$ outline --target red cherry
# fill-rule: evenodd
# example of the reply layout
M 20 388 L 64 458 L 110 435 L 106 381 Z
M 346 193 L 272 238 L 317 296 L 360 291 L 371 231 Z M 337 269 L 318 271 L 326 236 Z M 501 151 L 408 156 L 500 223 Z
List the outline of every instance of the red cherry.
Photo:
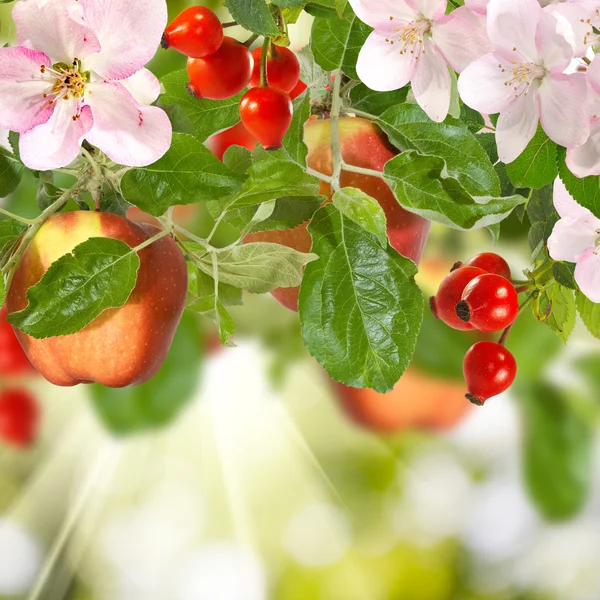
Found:
M 0 439 L 9 444 L 20 447 L 28 446 L 35 440 L 39 419 L 39 411 L 37 403 L 31 393 L 24 389 L 6 389 L 0 393 Z
M 462 294 L 466 286 L 475 278 L 485 273 L 482 269 L 471 267 L 464 267 L 452 271 L 442 282 L 435 297 L 431 297 L 430 302 L 431 309 L 435 317 L 441 320 L 454 329 L 466 331 L 474 329 L 472 325 L 461 320 L 456 313 L 456 304 L 461 301 Z
M 170 47 L 189 57 L 196 58 L 204 57 L 214 53 L 219 49 L 223 40 L 223 27 L 217 15 L 207 7 L 201 6 L 194 6 L 182 11 L 165 30 L 161 43 L 162 47 L 166 49 Z
M 243 97 L 240 104 L 240 113 L 242 121 L 250 133 L 260 141 L 264 148 L 268 150 L 280 148 L 283 139 L 291 123 L 293 114 L 293 106 L 289 95 L 284 91 L 270 87 L 253 87 Z
M 466 353 L 463 363 L 463 373 L 469 390 L 466 396 L 473 404 L 482 405 L 489 398 L 497 395 L 508 389 L 515 379 L 517 368 L 516 362 L 511 352 L 499 343 L 485 341 L 474 344 Z
M 511 278 L 511 271 L 509 266 L 505 259 L 495 253 L 488 252 L 479 254 L 462 264 L 462 266 L 471 266 L 480 268 L 489 273 L 492 273 L 500 275 L 510 280 Z
M 300 76 L 300 65 L 294 53 L 286 47 L 282 47 L 271 44 L 267 56 L 267 82 L 269 86 L 277 88 L 289 93 L 293 90 L 298 83 Z M 252 76 L 250 80 L 250 87 L 256 87 L 260 85 L 260 66 L 262 47 L 257 47 L 252 53 L 254 60 L 254 67 Z
M 189 89 L 199 98 L 205 98 L 219 100 L 230 98 L 244 89 L 248 84 L 252 74 L 253 60 L 251 53 L 246 46 L 231 37 L 224 37 L 221 46 L 214 54 L 201 58 L 192 58 L 188 59 L 187 69 L 190 80 Z
M 308 86 L 301 80 L 299 80 L 295 87 L 290 91 L 290 98 L 293 100 L 299 96 L 306 90 Z
M 5 377 L 26 375 L 35 371 L 20 344 L 15 334 L 11 325 L 6 321 L 7 311 L 6 307 L 0 308 L 0 376 Z
M 253 150 L 258 142 L 247 130 L 243 123 L 240 122 L 235 125 L 216 134 L 210 137 L 205 143 L 207 147 L 219 160 L 223 160 L 223 155 L 230 146 L 235 145 L 244 147 L 249 150 Z
M 505 278 L 496 274 L 485 273 L 472 280 L 465 288 L 462 294 L 461 300 L 456 306 L 456 313 L 463 322 L 471 324 L 475 329 L 485 332 L 492 332 L 504 329 L 513 323 L 518 316 L 519 308 L 517 292 L 512 284 Z

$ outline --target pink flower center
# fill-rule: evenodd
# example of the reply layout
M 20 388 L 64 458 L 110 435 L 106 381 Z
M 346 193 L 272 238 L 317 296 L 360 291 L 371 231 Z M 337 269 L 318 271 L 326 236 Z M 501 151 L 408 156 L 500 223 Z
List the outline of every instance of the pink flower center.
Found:
M 49 78 L 51 87 L 43 96 L 47 100 L 49 105 L 52 106 L 59 100 L 82 99 L 85 92 L 86 85 L 89 81 L 89 74 L 80 71 L 81 65 L 79 60 L 75 58 L 72 64 L 59 63 L 55 64 L 51 67 L 44 65 L 40 65 L 40 71 L 45 79 Z M 73 116 L 73 120 L 80 118 L 79 107 L 77 113 Z
M 499 64 L 498 67 L 502 73 L 506 73 L 507 80 L 503 85 L 513 88 L 515 98 L 519 98 L 522 94 L 526 95 L 531 87 L 534 83 L 542 80 L 547 75 L 547 70 L 541 65 L 533 63 L 526 63 L 515 60 L 511 60 L 509 64 Z
M 417 61 L 421 53 L 425 54 L 424 43 L 424 37 L 431 29 L 431 21 L 426 19 L 419 19 L 421 20 L 411 22 L 394 29 L 394 33 L 398 33 L 398 37 L 395 39 L 386 38 L 386 41 L 392 45 L 399 42 L 399 53 L 404 54 L 409 53 L 414 55 Z M 390 17 L 391 21 L 395 17 Z

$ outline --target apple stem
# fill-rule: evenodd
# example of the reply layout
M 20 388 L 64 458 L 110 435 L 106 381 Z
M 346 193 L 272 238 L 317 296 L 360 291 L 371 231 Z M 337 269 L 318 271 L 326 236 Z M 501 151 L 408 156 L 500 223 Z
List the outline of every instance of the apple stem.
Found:
M 7 216 L 12 219 L 25 224 L 27 225 L 31 225 L 35 222 L 33 220 L 25 218 L 10 212 L 0 207 L 0 213 L 1 213 Z
M 145 241 L 132 249 L 131 252 L 138 252 L 151 245 L 151 244 L 168 235 L 172 232 L 168 229 L 164 229 L 150 238 Z
M 368 119 L 376 122 L 379 120 L 377 116 L 367 112 L 356 109 L 352 107 L 347 109 L 347 112 L 354 114 L 356 116 Z

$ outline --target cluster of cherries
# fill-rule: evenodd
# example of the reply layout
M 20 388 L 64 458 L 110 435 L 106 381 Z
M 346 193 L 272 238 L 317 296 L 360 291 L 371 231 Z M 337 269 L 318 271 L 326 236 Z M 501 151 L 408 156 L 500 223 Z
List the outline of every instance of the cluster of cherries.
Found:
M 268 40 L 251 53 L 247 45 L 223 34 L 223 25 L 213 11 L 203 6 L 197 6 L 186 9 L 178 15 L 165 31 L 162 44 L 164 48 L 172 48 L 188 57 L 187 69 L 190 81 L 188 87 L 191 93 L 198 98 L 221 100 L 231 98 L 249 86 L 240 103 L 240 116 L 244 127 L 254 139 L 259 141 L 265 149 L 278 149 L 292 121 L 293 111 L 292 100 L 305 90 L 306 86 L 300 79 L 300 66 L 295 54 L 286 47 L 276 46 Z
M 504 259 L 495 253 L 482 253 L 463 263 L 455 264 L 450 273 L 442 282 L 436 295 L 430 299 L 430 306 L 434 316 L 453 328 L 462 331 L 477 330 L 481 332 L 496 332 L 505 330 L 499 342 L 481 341 L 473 345 L 466 353 L 463 364 L 463 371 L 468 389 L 467 398 L 476 405 L 482 405 L 489 398 L 497 395 L 509 388 L 515 379 L 517 367 L 512 353 L 503 346 L 509 330 L 519 314 L 519 305 L 517 291 L 511 281 L 510 268 Z
M 15 335 L 11 325 L 6 321 L 7 311 L 4 306 L 0 311 L 0 376 L 3 384 L 0 390 L 0 443 L 23 448 L 29 446 L 36 438 L 39 421 L 39 409 L 37 401 L 33 395 L 21 382 L 24 377 L 30 377 L 36 372 L 29 361 Z M 9 381 L 10 385 L 4 385 L 4 381 Z

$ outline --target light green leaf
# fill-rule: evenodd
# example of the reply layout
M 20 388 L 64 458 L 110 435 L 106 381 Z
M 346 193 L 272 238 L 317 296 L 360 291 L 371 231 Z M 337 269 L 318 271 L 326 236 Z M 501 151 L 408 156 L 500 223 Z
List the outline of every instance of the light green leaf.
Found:
M 215 283 L 212 276 L 196 267 L 196 265 L 192 265 L 195 272 L 193 279 L 193 287 L 190 283 L 190 288 L 197 298 L 204 298 L 215 294 Z M 242 290 L 238 288 L 219 281 L 218 288 L 218 297 L 223 306 L 238 306 L 243 303 L 242 294 Z
M 212 201 L 232 194 L 240 188 L 244 178 L 232 172 L 195 138 L 187 134 L 174 133 L 171 147 L 163 157 L 151 165 L 130 170 L 122 177 L 121 190 L 126 201 L 155 216 L 161 216 L 170 206 Z
M 347 187 L 339 190 L 334 194 L 333 199 L 334 204 L 343 215 L 359 225 L 378 239 L 383 248 L 387 248 L 388 240 L 386 225 L 386 216 L 378 201 L 364 193 L 361 189 Z
M 391 247 L 382 248 L 377 238 L 349 219 L 330 204 L 320 209 L 315 215 L 309 227 L 313 240 L 313 251 L 321 257 L 307 266 L 301 287 L 299 309 L 304 341 L 310 352 L 333 378 L 347 385 L 357 387 L 370 387 L 382 393 L 390 391 L 407 367 L 412 357 L 423 316 L 423 297 L 414 280 L 417 269 L 413 262 L 399 254 Z
M 23 164 L 18 160 L 16 156 L 4 148 L 0 146 L 0 198 L 7 196 L 17 188 L 21 180 L 24 168 Z
M 72 253 L 66 254 L 51 264 L 39 282 L 27 291 L 28 306 L 24 309 L 9 315 L 9 322 L 34 338 L 40 339 L 71 334 L 81 330 L 107 309 L 123 306 L 127 301 L 136 283 L 140 260 L 137 254 L 125 242 L 109 238 L 90 238 L 73 249 Z
M 572 332 L 574 328 L 576 319 L 576 306 L 573 291 L 555 282 L 543 290 L 535 301 L 533 307 L 534 313 L 538 319 L 548 325 L 565 343 Z
M 239 175 L 245 175 L 252 164 L 252 153 L 246 148 L 241 146 L 233 145 L 226 150 L 223 156 L 223 163 L 233 172 Z
M 391 108 L 382 114 L 378 122 L 388 135 L 391 142 L 401 150 L 415 150 L 422 154 L 442 158 L 445 162 L 448 175 L 456 179 L 468 193 L 474 196 L 500 196 L 500 181 L 485 151 L 465 124 L 449 116 L 443 123 L 436 123 L 430 120 L 422 109 L 417 104 L 402 104 Z
M 225 3 L 233 19 L 241 26 L 245 29 L 264 36 L 273 36 L 278 34 L 279 30 L 274 20 L 271 12 L 264 0 L 225 0 Z
M 596 338 L 600 339 L 600 304 L 595 303 L 590 300 L 580 292 L 576 292 L 576 303 L 577 309 L 582 320 L 589 332 Z
M 320 66 L 315 61 L 315 60 L 309 44 L 297 52 L 297 57 L 300 64 L 301 72 L 301 79 L 309 88 L 314 87 L 320 87 L 323 85 L 326 78 L 326 74 Z
M 187 89 L 189 78 L 186 70 L 173 71 L 162 78 L 161 82 L 165 89 L 165 93 L 161 97 L 161 102 L 167 105 L 177 105 L 182 109 L 189 119 L 193 127 L 196 137 L 201 141 L 205 141 L 210 135 L 234 125 L 240 120 L 239 105 L 243 92 L 231 98 L 224 100 L 197 99 Z
M 4 217 L 0 222 L 0 255 L 3 255 L 6 250 L 8 250 L 9 245 L 12 245 L 27 229 L 26 225 L 18 221 Z
M 292 122 L 282 142 L 283 149 L 290 160 L 303 168 L 306 168 L 306 159 L 308 151 L 306 144 L 304 142 L 304 127 L 310 116 L 311 108 L 311 101 L 309 93 L 305 92 L 293 101 L 294 109 Z
M 518 188 L 533 188 L 538 189 L 553 183 L 558 174 L 557 159 L 557 144 L 549 138 L 540 126 L 536 134 L 521 155 L 511 163 L 507 164 L 507 172 L 513 184 Z
M 384 168 L 385 179 L 394 192 L 400 204 L 409 211 L 456 229 L 469 229 L 487 227 L 501 221 L 509 215 L 515 207 L 525 202 L 525 198 L 519 195 L 498 198 L 486 197 L 472 197 L 455 179 L 443 177 L 445 164 L 443 159 L 433 156 L 422 156 L 414 151 L 407 151 L 387 162 Z

